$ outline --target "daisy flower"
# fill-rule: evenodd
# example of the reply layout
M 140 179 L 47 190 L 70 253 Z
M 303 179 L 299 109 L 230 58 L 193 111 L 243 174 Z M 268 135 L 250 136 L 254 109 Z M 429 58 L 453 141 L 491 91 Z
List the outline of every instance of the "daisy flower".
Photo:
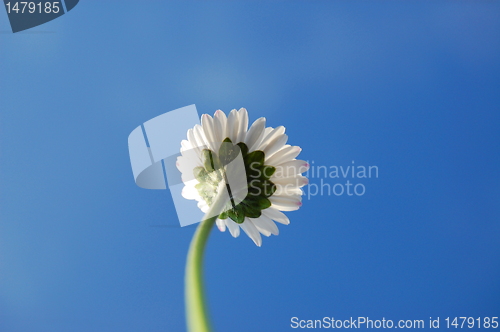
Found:
M 184 198 L 198 201 L 197 205 L 206 214 L 222 192 L 228 192 L 229 197 L 223 202 L 224 206 L 217 216 L 216 223 L 219 230 L 224 232 L 227 228 L 233 237 L 238 237 L 241 229 L 252 239 L 257 246 L 261 246 L 262 242 L 261 234 L 267 236 L 278 235 L 279 231 L 276 222 L 288 225 L 290 219 L 281 211 L 295 211 L 301 206 L 302 187 L 308 183 L 307 178 L 302 175 L 310 167 L 305 161 L 295 159 L 301 151 L 300 147 L 286 144 L 288 137 L 283 126 L 275 127 L 266 127 L 266 119 L 262 117 L 256 120 L 250 127 L 246 109 L 242 108 L 238 111 L 233 109 L 226 118 L 226 113 L 219 110 L 212 117 L 205 113 L 201 118 L 201 124 L 187 131 L 187 139 L 181 142 L 181 155 L 177 160 L 177 167 L 180 171 L 185 185 L 182 192 Z M 233 182 L 227 179 L 232 176 L 243 186 L 245 195 L 237 199 Z M 231 174 L 230 165 L 239 155 L 245 167 L 239 167 L 240 172 Z M 231 187 L 226 183 L 231 183 Z

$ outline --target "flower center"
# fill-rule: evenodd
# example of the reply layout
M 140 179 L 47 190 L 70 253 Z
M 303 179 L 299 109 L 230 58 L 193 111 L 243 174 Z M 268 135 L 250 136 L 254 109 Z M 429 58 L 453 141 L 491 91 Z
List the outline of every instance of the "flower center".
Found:
M 230 218 L 235 222 L 240 224 L 244 222 L 245 217 L 253 218 L 257 218 L 261 216 L 261 211 L 271 206 L 271 202 L 268 198 L 276 191 L 276 185 L 269 180 L 277 168 L 264 164 L 265 152 L 258 150 L 249 153 L 247 145 L 242 142 L 234 145 L 229 138 L 226 138 L 221 145 L 218 153 L 208 149 L 202 150 L 202 157 L 203 167 L 196 167 L 193 171 L 195 178 L 200 182 L 195 187 L 200 195 L 210 207 L 217 194 L 220 182 L 224 180 L 229 194 L 230 200 L 226 205 L 225 209 L 219 216 L 220 220 Z M 240 152 L 244 163 L 248 193 L 242 201 L 236 204 L 227 180 L 226 166 L 236 159 Z

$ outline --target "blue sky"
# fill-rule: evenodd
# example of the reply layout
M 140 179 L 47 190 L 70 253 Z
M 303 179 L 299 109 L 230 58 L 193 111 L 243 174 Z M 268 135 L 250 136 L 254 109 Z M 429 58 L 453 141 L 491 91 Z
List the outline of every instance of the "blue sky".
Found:
M 177 223 L 169 191 L 143 190 L 134 184 L 127 148 L 127 135 L 141 123 L 165 112 L 194 103 L 202 113 L 246 107 L 252 121 L 264 115 L 271 126 L 285 125 L 290 143 L 303 147 L 302 158 L 325 166 L 377 165 L 379 178 L 349 180 L 366 186 L 364 196 L 327 195 L 305 198 L 301 210 L 288 214 L 292 224 L 280 227 L 280 236 L 265 239 L 259 249 L 245 235 L 235 239 L 226 233 L 212 232 L 205 257 L 206 284 L 212 320 L 216 331 L 291 331 L 290 318 L 309 319 L 363 317 L 392 320 L 463 316 L 500 316 L 500 226 L 499 222 L 500 202 L 500 3 L 487 1 L 467 2 L 326 2 L 182 2 L 82 1 L 70 13 L 41 26 L 12 35 L 5 12 L 0 11 L 0 331 L 184 331 L 183 272 L 188 246 L 195 227 L 152 227 Z M 332 186 L 348 179 L 323 179 Z

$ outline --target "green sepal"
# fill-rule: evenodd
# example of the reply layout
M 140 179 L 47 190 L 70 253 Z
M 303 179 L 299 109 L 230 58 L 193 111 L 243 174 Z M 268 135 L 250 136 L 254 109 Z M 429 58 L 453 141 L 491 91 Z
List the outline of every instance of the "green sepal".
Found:
M 220 213 L 220 219 L 227 219 L 228 217 L 228 211 L 232 210 L 233 206 L 231 201 L 228 201 L 225 205 L 223 212 Z
M 195 178 L 196 179 L 200 182 L 206 182 L 209 180 L 209 176 L 207 172 L 203 167 L 199 166 L 193 169 L 193 174 Z
M 246 170 L 247 182 L 250 183 L 252 179 L 253 180 L 260 180 L 263 174 L 262 169 L 261 167 L 247 167 Z
M 263 174 L 263 176 L 267 178 L 268 179 L 275 173 L 276 169 L 275 167 L 266 165 L 262 168 Z
M 263 193 L 262 182 L 258 179 L 251 179 L 248 183 L 248 192 L 247 196 L 249 195 L 254 196 L 258 196 L 262 194 Z
M 269 197 L 273 195 L 277 188 L 275 184 L 272 182 L 268 180 L 265 180 L 263 184 L 263 192 L 266 197 Z
M 271 203 L 269 199 L 263 196 L 257 196 L 258 200 L 259 208 L 262 210 L 269 208 L 271 205 Z
M 241 206 L 244 213 L 246 217 L 253 218 L 259 218 L 261 215 L 261 210 L 255 205 L 251 205 L 244 203 L 240 203 Z
M 227 213 L 230 218 L 235 222 L 239 224 L 243 223 L 244 222 L 245 216 L 242 210 L 242 209 L 237 208 L 237 209 L 228 210 Z
M 277 188 L 275 184 L 269 180 L 255 179 L 251 180 L 248 184 L 248 196 L 263 196 L 268 197 L 272 195 L 273 195 Z
M 219 159 L 212 151 L 208 149 L 204 149 L 202 152 L 202 162 L 207 172 L 210 173 L 214 171 L 219 169 L 221 167 Z
M 271 206 L 271 202 L 270 201 L 267 197 L 262 194 L 260 195 L 249 195 L 245 198 L 244 203 L 248 205 L 258 209 L 261 210 L 265 209 Z
M 242 142 L 241 142 L 237 144 L 239 147 L 243 157 L 244 159 L 247 154 L 248 154 L 248 150 L 249 150 L 246 144 Z
M 247 171 L 254 172 L 261 169 L 264 164 L 264 158 L 265 156 L 263 151 L 257 150 L 246 155 L 244 159 L 245 165 L 248 166 Z
M 206 193 L 213 193 L 213 187 L 207 183 L 201 182 L 197 184 L 196 183 L 195 187 L 198 191 L 202 191 Z
M 200 195 L 206 202 L 209 206 L 211 205 L 213 198 L 215 195 L 214 187 L 207 183 L 201 182 L 197 184 L 196 183 L 195 187 Z

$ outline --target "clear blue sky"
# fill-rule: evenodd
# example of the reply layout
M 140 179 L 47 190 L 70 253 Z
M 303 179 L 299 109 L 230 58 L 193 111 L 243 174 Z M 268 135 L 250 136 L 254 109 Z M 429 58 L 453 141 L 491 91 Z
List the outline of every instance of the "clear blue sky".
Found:
M 500 316 L 500 3 L 493 1 L 376 2 L 233 2 L 81 1 L 71 12 L 47 24 L 12 35 L 5 11 L 0 10 L 0 332 L 185 331 L 183 288 L 184 262 L 194 227 L 152 227 L 159 224 L 176 225 L 174 205 L 167 191 L 141 189 L 133 182 L 126 137 L 137 125 L 169 110 L 195 103 L 200 113 L 247 107 L 252 121 L 264 115 L 272 126 L 285 125 L 292 144 L 303 147 L 302 158 L 325 166 L 377 165 L 379 178 L 349 180 L 366 186 L 364 196 L 326 195 L 305 199 L 302 209 L 288 214 L 292 224 L 280 227 L 280 236 L 265 238 L 260 249 L 245 236 L 236 239 L 214 230 L 209 242 L 205 265 L 209 305 L 216 331 L 292 331 L 290 317 L 305 319 L 368 317 L 372 319 L 425 319 L 452 316 Z M 348 179 L 324 179 L 330 186 Z

